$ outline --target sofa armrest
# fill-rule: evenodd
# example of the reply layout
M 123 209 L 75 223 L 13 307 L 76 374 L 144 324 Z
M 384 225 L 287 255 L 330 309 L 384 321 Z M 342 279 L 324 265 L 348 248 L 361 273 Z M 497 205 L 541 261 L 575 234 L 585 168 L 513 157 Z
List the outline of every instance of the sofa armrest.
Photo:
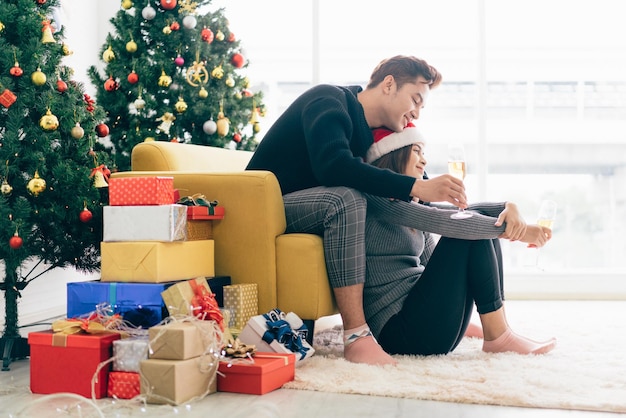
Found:
M 113 173 L 111 178 L 146 176 L 166 176 L 174 178 L 174 187 L 180 191 L 180 197 L 197 193 L 203 194 L 210 200 L 217 200 L 225 209 L 225 218 L 213 222 L 213 231 L 215 243 L 215 260 L 216 274 L 230 276 L 233 283 L 257 283 L 259 295 L 259 312 L 266 312 L 277 307 L 276 260 L 276 237 L 284 233 L 286 229 L 284 207 L 280 188 L 275 175 L 267 171 L 247 171 L 224 173 L 155 171 L 130 171 Z

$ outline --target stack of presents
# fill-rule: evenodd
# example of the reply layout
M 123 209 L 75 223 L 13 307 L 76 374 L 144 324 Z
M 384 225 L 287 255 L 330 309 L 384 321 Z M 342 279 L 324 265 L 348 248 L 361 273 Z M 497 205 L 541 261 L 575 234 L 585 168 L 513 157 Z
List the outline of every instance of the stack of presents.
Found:
M 255 394 L 267 393 L 294 379 L 296 364 L 315 353 L 306 338 L 308 330 L 297 315 L 276 309 L 259 316 L 256 284 L 232 284 L 230 276 L 215 276 L 213 224 L 223 218 L 225 208 L 198 195 L 181 198 L 170 177 L 147 176 L 111 179 L 109 186 L 109 205 L 104 207 L 101 252 L 101 276 L 99 280 L 67 283 L 67 318 L 54 321 L 51 329 L 28 334 L 31 357 L 31 392 L 41 394 L 68 392 L 95 399 L 107 397 L 126 399 L 141 397 L 150 403 L 179 405 L 219 391 Z

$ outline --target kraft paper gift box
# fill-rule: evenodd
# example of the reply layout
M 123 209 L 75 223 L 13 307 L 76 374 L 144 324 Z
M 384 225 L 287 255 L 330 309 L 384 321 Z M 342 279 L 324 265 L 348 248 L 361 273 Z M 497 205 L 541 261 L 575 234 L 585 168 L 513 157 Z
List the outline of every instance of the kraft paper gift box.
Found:
M 230 310 L 232 316 L 231 320 L 233 324 L 234 331 L 241 330 L 246 324 L 250 318 L 258 314 L 258 291 L 257 284 L 237 284 L 223 287 L 224 297 L 224 308 Z
M 245 360 L 232 362 L 224 361 L 220 361 L 217 378 L 217 391 L 262 395 L 282 387 L 286 383 L 295 379 L 295 357 L 294 353 L 288 354 L 257 352 L 253 357 L 253 363 Z
M 214 321 L 192 320 L 194 321 L 185 321 L 173 322 L 163 325 L 152 327 L 149 330 L 149 349 L 148 358 L 153 359 L 176 360 L 184 360 L 200 356 L 209 348 L 213 348 L 218 352 L 221 348 L 221 342 L 214 339 L 214 330 L 217 326 Z
M 146 402 L 156 404 L 169 404 L 178 405 L 215 392 L 217 388 L 216 375 L 218 364 L 217 358 L 213 356 L 202 356 L 184 360 L 174 360 L 152 359 L 145 360 L 140 363 L 141 385 L 141 394 L 146 396 Z
M 204 220 L 190 220 L 188 219 L 186 223 L 186 239 L 190 241 L 194 240 L 213 239 L 213 228 L 212 221 Z
M 116 206 L 151 205 L 167 205 L 175 203 L 175 195 L 173 185 L 173 177 L 150 176 L 144 177 L 112 178 L 109 181 L 109 205 Z
M 295 354 L 297 362 L 310 357 L 314 354 L 315 350 L 306 340 L 306 333 L 302 333 L 300 330 L 306 329 L 301 319 L 294 313 L 283 314 L 280 310 L 276 309 L 264 315 L 258 315 L 251 318 L 241 332 L 238 337 L 243 344 L 256 346 L 257 350 L 262 352 L 291 353 Z
M 91 398 L 92 394 L 91 387 L 92 379 L 100 363 L 110 359 L 112 355 L 112 343 L 120 338 L 120 333 L 76 334 L 69 335 L 48 330 L 39 332 L 32 332 L 28 334 L 28 342 L 30 346 L 30 388 L 33 393 L 42 394 L 49 394 L 63 392 L 69 392 Z M 94 392 L 96 399 L 106 397 L 108 376 L 110 368 L 109 364 L 101 368 L 97 375 L 97 380 L 94 387 Z
M 139 362 L 148 358 L 148 348 L 149 344 L 147 336 L 146 338 L 128 338 L 117 340 L 113 342 L 113 371 L 130 372 L 139 373 Z
M 195 296 L 198 296 L 196 287 L 202 287 L 206 293 L 212 294 L 212 291 L 205 277 L 200 277 L 193 279 L 180 282 L 170 287 L 162 292 L 161 296 L 170 315 L 193 315 L 193 300 Z
M 113 313 L 122 315 L 123 319 L 135 326 L 146 328 L 158 324 L 168 315 L 161 296 L 162 292 L 177 282 L 153 283 L 126 283 L 94 281 L 72 282 L 66 284 L 67 302 L 67 318 L 76 318 L 95 311 L 102 304 L 108 304 Z
M 187 207 L 183 205 L 171 204 L 173 205 L 143 206 L 103 206 L 103 241 L 181 241 L 187 239 Z
M 108 381 L 107 396 L 110 398 L 127 399 L 131 399 L 139 395 L 140 395 L 140 376 L 138 372 L 133 372 L 113 371 L 109 373 Z
M 158 283 L 183 280 L 195 277 L 215 275 L 214 256 L 214 240 L 198 240 L 196 241 L 159 242 L 148 241 L 126 242 L 101 242 L 101 280 L 105 282 L 135 282 Z

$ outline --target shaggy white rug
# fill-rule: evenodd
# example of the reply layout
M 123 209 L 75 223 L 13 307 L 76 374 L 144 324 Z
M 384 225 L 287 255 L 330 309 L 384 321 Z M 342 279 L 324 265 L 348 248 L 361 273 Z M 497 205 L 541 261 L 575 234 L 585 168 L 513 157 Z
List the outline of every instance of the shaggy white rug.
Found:
M 453 353 L 443 356 L 397 356 L 399 365 L 395 367 L 378 367 L 350 363 L 333 354 L 331 337 L 325 339 L 326 347 L 317 339 L 316 354 L 297 366 L 295 381 L 286 384 L 284 388 L 419 399 L 452 402 L 542 408 L 571 409 L 614 412 L 626 412 L 626 301 L 507 301 L 506 306 L 509 322 L 516 332 L 538 340 L 554 336 L 558 339 L 556 349 L 547 355 L 521 355 L 510 353 L 488 354 L 481 351 L 482 340 L 467 337 Z

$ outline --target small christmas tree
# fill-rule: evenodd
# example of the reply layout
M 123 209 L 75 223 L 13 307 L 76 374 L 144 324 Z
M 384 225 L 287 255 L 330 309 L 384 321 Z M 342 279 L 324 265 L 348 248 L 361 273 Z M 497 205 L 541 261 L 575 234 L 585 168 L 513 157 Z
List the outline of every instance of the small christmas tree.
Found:
M 255 135 L 260 131 L 259 118 L 265 112 L 261 92 L 251 92 L 249 79 L 239 72 L 248 65 L 239 48 L 239 42 L 230 30 L 222 9 L 202 15 L 197 11 L 209 5 L 210 0 L 147 0 L 133 4 L 131 0 L 122 0 L 120 9 L 110 21 L 115 29 L 115 33 L 110 33 L 100 52 L 105 66 L 103 76 L 94 65 L 89 70 L 90 79 L 96 87 L 98 103 L 107 110 L 111 144 L 117 170 L 130 170 L 130 155 L 133 147 L 141 141 L 162 140 L 249 150 L 256 148 Z
M 63 39 L 63 28 L 56 28 L 51 15 L 59 0 L 3 0 L 0 4 L 0 213 L 0 258 L 4 263 L 5 275 L 0 287 L 5 294 L 5 325 L 2 340 L 4 347 L 3 370 L 7 370 L 12 357 L 11 348 L 15 342 L 22 343 L 18 326 L 18 299 L 22 290 L 35 279 L 52 268 L 73 266 L 82 271 L 93 271 L 99 268 L 99 243 L 102 238 L 101 216 L 102 202 L 106 203 L 106 154 L 98 144 L 99 137 L 107 134 L 104 111 L 85 93 L 84 86 L 72 80 L 72 69 L 61 64 L 63 57 L 71 53 Z

